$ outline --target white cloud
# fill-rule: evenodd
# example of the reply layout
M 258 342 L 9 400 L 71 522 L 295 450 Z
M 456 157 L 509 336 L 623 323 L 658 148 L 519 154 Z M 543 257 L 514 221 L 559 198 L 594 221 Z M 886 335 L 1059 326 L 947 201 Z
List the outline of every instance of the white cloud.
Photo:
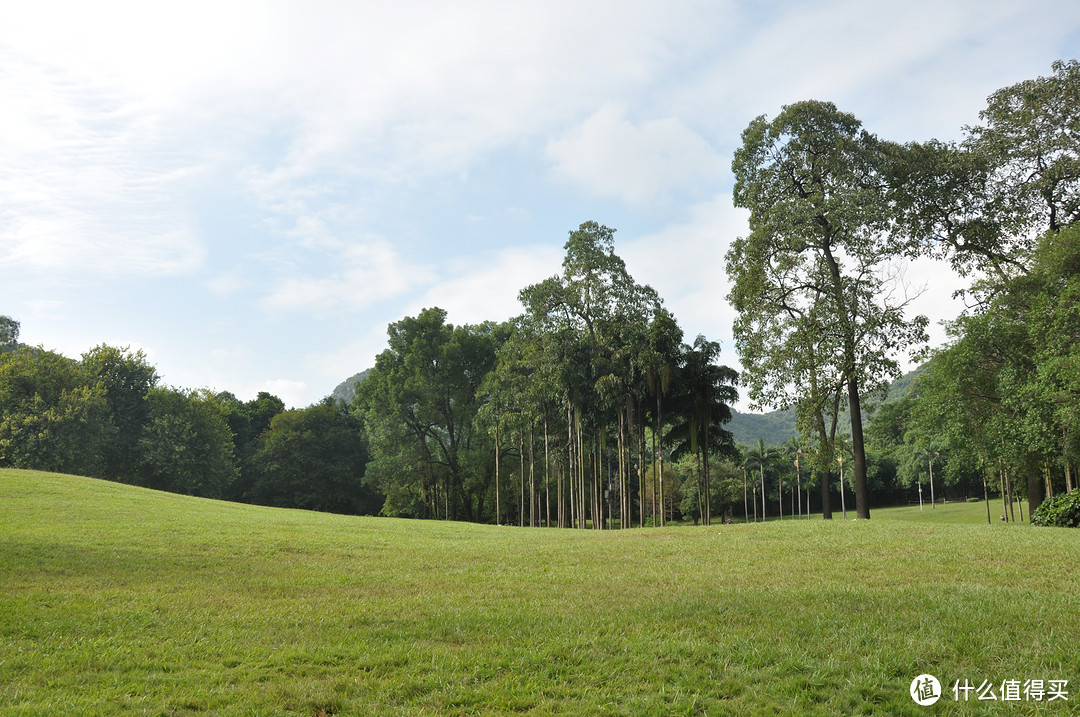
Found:
M 157 125 L 152 119 L 131 114 L 128 97 L 98 83 L 73 83 L 70 77 L 43 64 L 24 60 L 0 49 L 0 132 L 0 194 L 5 198 L 0 213 L 0 261 L 25 273 L 74 277 L 173 274 L 191 272 L 205 260 L 205 248 L 193 230 L 180 201 L 187 186 L 200 170 L 180 157 L 163 157 L 157 142 Z
M 447 311 L 447 321 L 456 324 L 476 324 L 487 320 L 500 321 L 508 319 L 521 313 L 523 309 L 518 299 L 519 292 L 526 287 L 561 272 L 562 251 L 553 246 L 520 246 L 499 251 L 487 256 L 474 255 L 458 260 L 456 275 L 432 286 L 420 301 L 414 301 L 407 315 L 416 315 L 422 308 L 437 306 Z
M 730 328 L 735 315 L 725 299 L 730 287 L 725 272 L 725 255 L 732 240 L 747 233 L 748 212 L 733 207 L 731 194 L 721 193 L 711 200 L 690 206 L 685 220 L 668 226 L 653 234 L 636 238 L 616 248 L 627 264 L 627 268 L 638 282 L 649 284 L 659 292 L 685 332 L 688 343 L 700 332 L 712 340 L 721 340 L 726 355 L 724 362 L 735 363 Z
M 308 387 L 306 382 L 287 379 L 272 379 L 258 384 L 249 392 L 250 397 L 245 400 L 253 400 L 261 390 L 281 398 L 287 408 L 294 408 L 307 406 L 313 403 L 309 395 Z
M 410 291 L 431 281 L 434 275 L 432 269 L 426 265 L 412 263 L 403 259 L 390 243 L 383 239 L 350 244 L 340 251 L 331 252 L 334 259 L 342 268 L 327 276 L 297 276 L 283 280 L 263 302 L 264 307 L 275 310 L 309 310 L 319 312 L 339 310 L 361 310 L 377 303 Z
M 647 202 L 702 183 L 716 183 L 725 164 L 705 140 L 674 117 L 648 121 L 636 127 L 624 117 L 621 111 L 609 105 L 597 112 L 574 130 L 548 143 L 547 156 L 553 162 L 558 173 L 599 195 L 617 197 L 632 203 Z

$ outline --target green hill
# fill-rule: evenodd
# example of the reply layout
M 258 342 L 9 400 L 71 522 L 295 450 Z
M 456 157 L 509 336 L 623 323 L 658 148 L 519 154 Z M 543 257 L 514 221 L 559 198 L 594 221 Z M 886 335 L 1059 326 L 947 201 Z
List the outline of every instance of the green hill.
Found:
M 732 421 L 725 427 L 733 434 L 736 444 L 745 445 L 756 445 L 759 439 L 764 439 L 767 445 L 781 445 L 797 433 L 795 410 L 779 410 L 763 413 L 745 413 L 733 411 Z M 891 382 L 883 403 L 899 400 L 913 391 L 918 376 L 925 368 L 925 364 Z M 850 430 L 850 416 L 845 412 L 839 420 L 840 431 Z M 864 420 L 867 426 L 873 419 L 872 413 L 868 413 Z
M 949 686 L 956 680 L 1065 679 L 1080 685 L 1080 572 L 1061 568 L 1080 547 L 1080 531 L 897 520 L 811 521 L 600 532 L 518 528 L 341 516 L 216 502 L 83 478 L 0 469 L 0 715 L 446 715 L 527 713 L 536 715 L 921 714 L 907 693 L 913 677 L 928 671 Z M 958 705 L 948 691 L 933 713 L 962 715 L 983 704 Z M 1067 703 L 1041 704 L 1048 714 L 1065 714 L 1077 695 Z

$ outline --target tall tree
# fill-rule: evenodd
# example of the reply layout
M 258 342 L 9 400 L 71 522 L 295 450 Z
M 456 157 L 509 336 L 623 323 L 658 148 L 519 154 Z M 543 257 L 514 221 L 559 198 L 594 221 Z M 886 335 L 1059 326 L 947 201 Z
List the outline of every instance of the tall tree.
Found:
M 367 425 L 374 460 L 369 468 L 380 481 L 391 509 L 395 504 L 388 499 L 398 491 L 401 483 L 419 482 L 424 516 L 433 515 L 450 519 L 483 520 L 487 490 L 494 473 L 494 465 L 485 458 L 490 454 L 487 433 L 476 426 L 475 419 L 479 405 L 478 390 L 494 363 L 498 344 L 502 339 L 502 330 L 495 324 L 456 327 L 446 322 L 446 311 L 429 307 L 415 317 L 407 317 L 388 326 L 389 347 L 377 357 L 374 370 L 358 388 L 355 399 Z M 400 464 L 421 464 L 418 472 L 402 473 Z
M 157 385 L 159 378 L 155 368 L 149 363 L 143 351 L 109 346 L 102 344 L 82 355 L 82 365 L 85 371 L 104 388 L 111 421 L 117 431 L 105 450 L 105 472 L 110 479 L 130 482 L 136 479 L 140 455 L 138 443 L 149 417 L 150 406 L 146 399 L 148 392 Z
M 18 339 L 20 327 L 20 323 L 8 316 L 4 315 L 0 315 L 0 353 L 4 353 L 14 351 L 18 346 Z
M 771 371 L 771 379 L 787 387 L 797 383 L 795 394 L 810 395 L 809 380 L 791 368 L 793 352 L 821 344 L 824 329 L 834 350 L 817 356 L 818 366 L 828 366 L 846 389 L 846 402 L 852 422 L 857 513 L 860 518 L 870 518 L 862 421 L 862 396 L 882 388 L 887 377 L 900 375 L 895 353 L 925 341 L 926 318 L 906 319 L 903 311 L 909 297 L 896 276 L 888 276 L 888 266 L 907 249 L 890 234 L 890 210 L 885 171 L 889 157 L 886 145 L 862 128 L 858 120 L 829 103 L 809 101 L 786 106 L 773 121 L 758 116 L 747 128 L 733 162 L 735 205 L 750 210 L 750 235 L 735 241 L 727 255 L 727 271 L 733 286 L 729 298 L 739 313 L 734 331 L 740 354 L 765 354 L 774 360 L 768 367 L 744 359 L 744 372 L 759 379 Z M 751 398 L 762 395 L 752 387 Z

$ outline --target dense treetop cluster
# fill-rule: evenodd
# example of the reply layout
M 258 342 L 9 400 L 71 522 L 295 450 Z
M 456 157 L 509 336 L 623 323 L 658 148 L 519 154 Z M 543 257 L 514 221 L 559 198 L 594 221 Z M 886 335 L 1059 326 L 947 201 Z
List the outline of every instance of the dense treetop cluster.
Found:
M 734 203 L 750 211 L 749 233 L 732 241 L 726 257 L 742 375 L 719 363 L 719 345 L 700 335 L 690 342 L 653 288 L 635 282 L 614 250 L 614 230 L 590 221 L 569 234 L 561 274 L 520 290 L 523 313 L 508 322 L 453 326 L 442 309 L 430 308 L 388 326 L 388 345 L 353 389 L 308 408 L 288 411 L 269 393 L 245 403 L 231 394 L 166 388 L 141 352 L 100 345 L 77 360 L 18 344 L 19 322 L 0 316 L 0 465 L 72 472 L 198 495 L 321 510 L 567 527 L 640 526 L 684 519 L 708 523 L 716 516 L 824 513 L 853 493 L 855 515 L 868 519 L 871 502 L 911 500 L 913 487 L 969 495 L 1002 496 L 1005 519 L 1012 519 L 1016 493 L 1027 492 L 1029 513 L 1054 494 L 1073 492 L 1080 455 L 1080 63 L 1054 62 L 1051 74 L 996 91 L 962 142 L 894 143 L 868 133 L 857 119 L 826 102 L 803 101 L 751 121 L 733 160 Z M 913 289 L 888 267 L 922 255 L 945 259 L 969 282 L 969 310 L 950 324 L 951 343 L 935 351 L 898 400 L 880 401 L 905 352 L 925 351 L 927 320 L 906 313 Z M 789 409 L 797 416 L 798 435 L 785 446 L 737 447 L 726 429 L 739 384 L 755 406 Z

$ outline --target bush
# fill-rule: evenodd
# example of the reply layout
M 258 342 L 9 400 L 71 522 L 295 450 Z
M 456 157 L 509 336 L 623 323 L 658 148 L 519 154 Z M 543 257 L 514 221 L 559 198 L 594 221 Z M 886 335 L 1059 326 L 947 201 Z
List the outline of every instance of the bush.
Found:
M 1062 494 L 1043 502 L 1034 512 L 1031 517 L 1031 524 L 1039 526 L 1072 527 L 1080 527 L 1080 491 L 1076 491 L 1066 494 Z

